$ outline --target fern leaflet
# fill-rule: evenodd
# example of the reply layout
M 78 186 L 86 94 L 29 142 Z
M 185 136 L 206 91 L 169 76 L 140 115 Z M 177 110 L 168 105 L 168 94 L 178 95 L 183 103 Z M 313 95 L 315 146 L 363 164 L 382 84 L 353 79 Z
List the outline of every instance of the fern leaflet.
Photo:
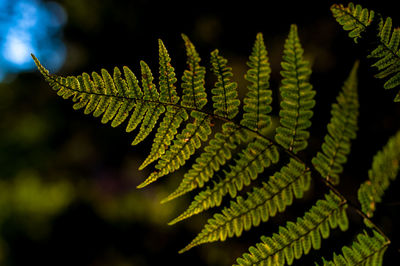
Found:
M 112 126 L 117 126 L 127 119 L 129 111 L 134 108 L 126 129 L 128 132 L 134 130 L 141 122 L 141 127 L 132 144 L 136 144 L 145 139 L 154 127 L 159 116 L 165 111 L 165 107 L 158 101 L 159 94 L 153 82 L 151 71 L 145 62 L 140 61 L 142 76 L 142 80 L 143 92 L 141 89 L 135 76 L 129 68 L 124 67 L 124 72 L 126 81 L 121 78 L 121 73 L 118 68 L 114 68 L 113 79 L 106 69 L 101 70 L 102 76 L 93 71 L 92 78 L 86 73 L 76 77 L 72 76 L 64 77 L 49 74 L 48 70 L 41 65 L 37 58 L 32 55 L 35 62 L 45 79 L 56 92 L 65 99 L 72 98 L 75 103 L 73 109 L 80 109 L 85 107 L 84 113 L 87 114 L 93 113 L 96 118 L 102 115 L 101 123 L 107 123 L 111 121 Z
M 185 45 L 187 57 L 187 64 L 189 69 L 185 70 L 182 77 L 182 82 L 181 86 L 183 90 L 181 105 L 184 107 L 189 107 L 201 110 L 207 102 L 207 96 L 204 85 L 205 81 L 205 68 L 202 66 L 200 64 L 201 59 L 195 48 L 193 44 L 186 35 L 182 34 Z
M 250 129 L 257 131 L 269 127 L 271 123 L 271 119 L 269 115 L 272 109 L 270 105 L 272 101 L 272 92 L 269 88 L 269 79 L 271 71 L 267 54 L 267 51 L 264 43 L 262 34 L 258 32 L 253 48 L 252 52 L 247 63 L 250 68 L 245 75 L 245 79 L 250 82 L 246 96 L 243 101 L 244 102 L 243 111 L 244 111 L 243 118 L 240 123 Z
M 214 73 L 218 79 L 215 84 L 215 88 L 211 89 L 214 110 L 214 114 L 223 117 L 230 119 L 234 118 L 239 112 L 238 106 L 240 105 L 240 101 L 238 99 L 237 86 L 236 82 L 229 81 L 232 76 L 231 68 L 227 66 L 227 60 L 219 55 L 219 50 L 214 50 L 211 54 L 211 59 L 212 69 Z
M 297 218 L 296 223 L 292 222 L 287 222 L 286 227 L 280 227 L 278 233 L 275 233 L 270 237 L 261 236 L 261 242 L 249 248 L 249 253 L 244 253 L 241 258 L 237 259 L 237 265 L 284 265 L 285 261 L 289 265 L 293 264 L 294 259 L 298 259 L 303 255 L 308 254 L 312 248 L 318 250 L 321 246 L 321 237 L 325 239 L 329 237 L 331 228 L 333 229 L 338 226 L 343 231 L 348 230 L 348 220 L 346 212 L 347 203 L 331 192 L 326 194 L 324 200 L 318 200 L 314 206 L 301 218 Z
M 209 219 L 203 230 L 198 235 L 190 244 L 179 252 L 187 251 L 193 247 L 204 243 L 218 241 L 224 241 L 227 237 L 240 236 L 243 230 L 249 231 L 252 226 L 257 226 L 262 222 L 268 221 L 269 217 L 275 216 L 277 211 L 283 212 L 287 206 L 291 205 L 293 201 L 293 197 L 302 198 L 304 191 L 308 190 L 311 178 L 309 170 L 305 168 L 305 165 L 296 161 L 291 159 L 288 165 L 283 167 L 280 172 L 275 173 L 275 175 L 270 177 L 268 183 L 263 183 L 262 188 L 254 188 L 253 192 L 249 193 L 246 200 L 240 196 L 236 197 L 236 201 L 232 201 L 229 208 L 224 208 L 221 213 L 215 214 L 213 218 Z
M 281 71 L 282 78 L 282 85 L 280 89 L 282 100 L 280 104 L 281 108 L 279 113 L 280 117 L 280 125 L 276 130 L 275 140 L 286 149 L 295 153 L 306 148 L 309 132 L 305 130 L 311 126 L 311 118 L 313 114 L 312 109 L 315 104 L 314 100 L 315 92 L 312 88 L 312 85 L 308 82 L 311 71 L 308 61 L 303 60 L 303 52 L 298 35 L 296 25 L 292 25 L 284 47 L 284 53 L 282 65 L 283 71 Z
M 335 184 L 339 184 L 339 175 L 343 170 L 342 166 L 347 160 L 347 156 L 350 152 L 351 144 L 351 140 L 356 138 L 358 110 L 359 105 L 358 101 L 357 86 L 357 78 L 356 74 L 358 66 L 358 61 L 354 66 L 348 78 L 345 82 L 341 92 L 337 98 L 337 103 L 333 104 L 331 112 L 332 116 L 331 120 L 327 127 L 328 129 L 328 133 L 325 137 L 325 142 L 321 145 L 322 152 L 318 152 L 316 156 L 312 160 L 313 164 L 322 177 Z
M 367 34 L 369 30 L 374 33 L 376 31 L 377 36 L 370 37 L 375 40 L 369 45 L 373 45 L 373 49 L 372 52 L 368 51 L 369 53 L 368 58 L 376 58 L 376 61 L 372 66 L 377 68 L 379 72 L 374 76 L 380 79 L 387 79 L 384 84 L 384 89 L 391 89 L 400 86 L 400 51 L 399 47 L 400 41 L 400 29 L 397 28 L 392 30 L 392 20 L 390 17 L 383 19 L 379 16 L 375 17 L 374 12 L 360 6 L 349 3 L 350 4 L 346 7 L 336 4 L 331 7 L 333 15 L 340 25 L 342 25 L 344 30 L 350 31 L 349 36 L 353 38 L 356 42 L 358 38 L 364 38 L 363 33 Z M 400 102 L 400 90 L 393 101 Z M 379 19 L 378 23 L 371 23 L 375 19 Z M 377 25 L 377 29 L 373 28 L 373 24 Z
M 327 261 L 323 259 L 324 266 L 336 266 L 359 265 L 382 265 L 383 255 L 387 248 L 390 243 L 381 235 L 377 232 L 373 230 L 373 235 L 369 236 L 366 232 L 357 235 L 357 240 L 353 242 L 350 247 L 344 246 L 342 249 L 342 254 L 333 254 L 333 261 Z
M 358 199 L 361 204 L 362 211 L 369 217 L 372 217 L 376 208 L 376 204 L 380 202 L 391 181 L 395 180 L 400 170 L 400 130 L 396 135 L 390 138 L 388 142 L 383 148 L 383 149 L 376 154 L 373 159 L 372 166 L 368 173 L 369 179 L 363 183 L 361 185 L 358 191 Z

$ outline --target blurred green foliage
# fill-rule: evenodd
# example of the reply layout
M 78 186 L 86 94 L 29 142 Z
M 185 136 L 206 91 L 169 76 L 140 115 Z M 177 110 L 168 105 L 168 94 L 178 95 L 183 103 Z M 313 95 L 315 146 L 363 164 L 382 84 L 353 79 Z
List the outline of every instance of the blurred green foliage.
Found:
M 71 184 L 64 180 L 56 183 L 47 184 L 41 180 L 37 173 L 23 170 L 11 180 L 0 180 L 0 262 L 4 261 L 8 248 L 7 243 L 1 239 L 1 234 L 11 226 L 17 226 L 30 237 L 34 239 L 42 239 L 50 233 L 51 220 L 58 214 L 63 211 L 68 204 L 73 200 L 74 194 Z

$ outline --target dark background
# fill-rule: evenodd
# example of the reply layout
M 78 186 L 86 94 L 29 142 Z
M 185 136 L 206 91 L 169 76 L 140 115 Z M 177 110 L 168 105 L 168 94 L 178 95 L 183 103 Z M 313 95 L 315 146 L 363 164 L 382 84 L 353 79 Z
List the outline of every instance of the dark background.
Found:
M 161 206 L 158 202 L 176 187 L 184 171 L 180 171 L 141 191 L 135 188 L 151 172 L 151 168 L 138 172 L 138 167 L 149 150 L 150 140 L 135 147 L 129 146 L 134 136 L 125 132 L 123 127 L 114 128 L 71 108 L 71 103 L 56 96 L 37 72 L 19 75 L 12 83 L 1 84 L 1 168 L 3 183 L 0 183 L 0 191 L 14 196 L 0 198 L 0 205 L 5 211 L 0 217 L 0 264 L 9 265 L 161 265 L 165 264 L 188 265 L 229 265 L 249 247 L 259 241 L 259 234 L 271 235 L 283 221 L 300 216 L 312 203 L 311 198 L 325 189 L 315 181 L 307 198 L 288 208 L 287 212 L 236 239 L 197 247 L 182 255 L 177 254 L 200 230 L 211 213 L 185 221 L 171 227 L 166 224 L 189 205 L 189 196 Z M 216 48 L 230 61 L 242 97 L 245 93 L 246 84 L 243 80 L 247 60 L 257 33 L 262 31 L 269 54 L 272 71 L 270 84 L 274 90 L 278 90 L 280 79 L 280 63 L 284 41 L 292 23 L 297 24 L 305 56 L 313 65 L 312 83 L 317 92 L 309 149 L 300 156 L 309 161 L 320 147 L 330 116 L 330 107 L 355 61 L 361 59 L 359 74 L 360 114 L 358 137 L 354 142 L 339 188 L 351 201 L 356 202 L 356 191 L 360 183 L 367 178 L 373 156 L 399 128 L 400 106 L 392 101 L 397 90 L 384 91 L 381 81 L 373 78 L 374 71 L 369 67 L 364 55 L 331 16 L 330 7 L 333 1 L 237 1 L 125 1 L 70 0 L 57 2 L 64 7 L 68 17 L 63 36 L 67 49 L 67 60 L 58 74 L 73 75 L 127 65 L 138 74 L 139 61 L 144 59 L 157 74 L 158 54 L 157 38 L 161 38 L 169 51 L 179 79 L 185 65 L 185 53 L 180 34 L 184 33 L 190 37 L 203 59 L 203 65 L 209 66 L 209 53 Z M 379 206 L 374 220 L 393 241 L 385 257 L 385 265 L 392 265 L 399 256 L 399 200 L 398 196 L 399 182 L 395 181 Z M 339 254 L 341 245 L 350 243 L 355 233 L 360 232 L 361 220 L 350 211 L 350 229 L 346 234 L 333 229 L 331 238 L 322 244 L 322 251 L 312 251 L 309 257 L 294 263 L 308 265 L 321 256 L 330 258 L 333 251 Z M 392 17 L 396 26 L 400 21 L 391 1 L 362 1 L 363 6 Z M 15 180 L 22 180 L 20 186 L 32 188 L 30 181 L 39 183 L 36 189 L 21 192 Z M 39 202 L 26 212 L 21 203 L 32 202 L 34 198 L 40 198 Z M 18 195 L 30 194 L 26 201 L 19 200 Z M 40 211 L 53 202 L 55 207 L 47 207 L 46 212 Z

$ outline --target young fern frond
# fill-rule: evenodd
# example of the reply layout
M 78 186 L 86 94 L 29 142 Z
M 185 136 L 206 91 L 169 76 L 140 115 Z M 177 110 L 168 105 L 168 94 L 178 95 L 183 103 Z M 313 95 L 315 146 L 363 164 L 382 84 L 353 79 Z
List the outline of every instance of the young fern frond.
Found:
M 372 51 L 368 51 L 368 57 L 376 59 L 376 61 L 372 66 L 376 68 L 379 72 L 374 77 L 381 79 L 386 79 L 384 86 L 385 89 L 391 89 L 399 86 L 400 84 L 400 29 L 398 28 L 392 30 L 392 20 L 390 17 L 383 19 L 379 16 L 374 16 L 375 12 L 349 2 L 347 7 L 335 3 L 331 8 L 333 15 L 340 25 L 342 25 L 344 30 L 350 31 L 349 36 L 356 41 L 365 37 L 367 33 L 376 35 L 368 38 L 370 38 L 368 45 L 372 47 Z M 400 90 L 393 101 L 400 102 Z M 379 19 L 376 23 L 372 23 L 373 21 Z
M 305 165 L 293 159 L 291 159 L 287 166 L 283 167 L 280 172 L 276 172 L 267 183 L 263 182 L 263 186 L 260 188 L 255 187 L 252 192 L 247 194 L 247 200 L 240 196 L 236 197 L 236 201 L 232 201 L 229 208 L 224 208 L 221 213 L 215 214 L 213 218 L 209 219 L 207 223 L 203 229 L 191 243 L 179 252 L 186 251 L 200 244 L 217 241 L 224 241 L 227 237 L 232 238 L 235 234 L 238 238 L 242 234 L 243 230 L 248 231 L 254 226 L 258 226 L 262 220 L 262 222 L 268 221 L 270 217 L 276 216 L 277 211 L 282 212 L 293 202 L 293 197 L 302 198 L 304 192 L 309 189 L 311 178 L 309 169 L 306 169 Z
M 280 89 L 282 100 L 280 104 L 281 108 L 279 113 L 280 119 L 280 125 L 276 130 L 275 140 L 286 149 L 294 153 L 301 151 L 307 147 L 307 140 L 309 137 L 309 133 L 307 130 L 311 125 L 311 118 L 313 114 L 312 109 L 315 104 L 314 98 L 315 92 L 309 82 L 309 78 L 311 73 L 309 62 L 303 59 L 303 52 L 298 35 L 296 25 L 292 25 L 288 37 L 285 42 L 283 60 L 281 64 L 283 71 L 281 71 L 282 78 L 282 85 Z
M 389 186 L 391 181 L 395 181 L 400 169 L 400 130 L 395 136 L 391 137 L 383 149 L 376 154 L 373 159 L 372 166 L 368 173 L 369 179 L 363 183 L 361 185 L 358 191 L 358 199 L 361 204 L 362 211 L 369 217 L 372 217 L 377 205 L 381 201 L 385 191 Z
M 359 265 L 382 265 L 383 256 L 390 242 L 387 241 L 382 235 L 375 231 L 373 231 L 372 237 L 365 232 L 357 235 L 357 239 L 352 243 L 350 247 L 344 246 L 342 249 L 342 254 L 333 254 L 333 261 L 326 261 L 323 257 L 323 266 L 336 266 Z
M 272 111 L 271 105 L 272 101 L 272 92 L 269 88 L 269 80 L 271 71 L 268 57 L 262 34 L 258 32 L 248 63 L 249 69 L 244 77 L 251 84 L 247 87 L 249 91 L 243 101 L 244 103 L 243 110 L 244 112 L 243 117 L 240 123 L 244 126 L 255 131 L 259 131 L 270 126 L 271 122 L 271 118 L 268 114 Z
M 325 199 L 316 201 L 316 203 L 302 218 L 298 217 L 296 222 L 287 222 L 286 227 L 279 227 L 279 233 L 274 233 L 271 237 L 261 236 L 261 242 L 249 248 L 249 253 L 244 253 L 241 258 L 236 259 L 238 265 L 283 265 L 286 263 L 290 266 L 295 259 L 299 259 L 303 254 L 306 255 L 310 252 L 311 248 L 318 250 L 321 246 L 321 236 L 324 240 L 330 236 L 330 229 L 334 229 L 338 226 L 343 231 L 348 230 L 348 220 L 346 212 L 347 204 L 335 194 L 331 192 L 325 195 Z
M 277 163 L 279 159 L 279 154 L 275 145 L 268 141 L 258 136 L 253 142 L 249 143 L 247 147 L 240 153 L 238 154 L 239 159 L 235 160 L 235 164 L 230 166 L 230 171 L 224 171 L 225 177 L 213 186 L 207 188 L 196 196 L 186 211 L 170 222 L 169 226 L 213 207 L 220 206 L 223 197 L 229 193 L 232 198 L 236 197 L 238 191 L 242 190 L 244 186 L 250 185 L 251 181 L 256 179 L 260 173 L 262 173 L 266 167 L 269 167 L 273 163 Z
M 323 152 L 318 152 L 316 156 L 312 160 L 313 165 L 323 178 L 336 185 L 339 183 L 339 175 L 343 170 L 343 164 L 345 164 L 347 160 L 347 156 L 350 152 L 351 146 L 351 140 L 356 138 L 358 111 L 359 106 L 357 88 L 357 76 L 358 62 L 356 62 L 350 74 L 337 98 L 337 102 L 332 105 L 331 113 L 332 117 L 330 122 L 327 127 L 328 133 L 325 137 L 321 148 Z

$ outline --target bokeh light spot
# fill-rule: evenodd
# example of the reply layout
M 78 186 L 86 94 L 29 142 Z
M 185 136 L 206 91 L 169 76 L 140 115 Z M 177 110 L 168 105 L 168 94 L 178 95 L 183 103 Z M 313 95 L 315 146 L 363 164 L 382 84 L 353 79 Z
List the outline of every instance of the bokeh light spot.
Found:
M 51 71 L 56 71 L 64 64 L 66 50 L 62 40 L 62 28 L 66 21 L 66 14 L 63 8 L 59 4 L 52 2 L 43 2 L 39 0 L 0 0 L 0 82 L 9 76 L 17 73 L 34 70 L 35 66 L 30 56 L 31 53 L 35 54 Z

